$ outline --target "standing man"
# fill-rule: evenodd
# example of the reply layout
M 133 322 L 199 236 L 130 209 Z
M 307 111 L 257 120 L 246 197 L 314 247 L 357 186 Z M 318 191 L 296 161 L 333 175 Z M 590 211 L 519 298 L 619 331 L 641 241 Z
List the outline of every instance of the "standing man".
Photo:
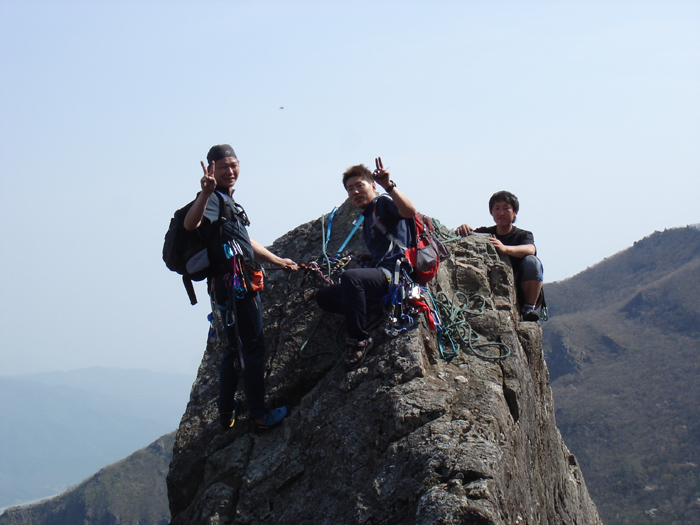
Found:
M 489 239 L 499 254 L 508 255 L 513 268 L 518 293 L 522 301 L 521 313 L 524 321 L 539 321 L 539 316 L 536 307 L 543 286 L 543 267 L 541 262 L 537 257 L 533 233 L 514 226 L 519 207 L 519 201 L 515 195 L 507 191 L 500 191 L 493 194 L 489 201 L 489 210 L 496 224 L 490 227 L 481 227 L 474 230 L 466 223 L 457 228 L 456 232 L 463 237 L 469 235 L 473 232 L 490 234 Z
M 254 258 L 293 271 L 299 268 L 293 260 L 280 258 L 249 237 L 247 230 L 249 223 L 245 210 L 233 200 L 234 186 L 239 176 L 240 166 L 236 155 L 230 144 L 212 146 L 207 155 L 208 166 L 201 162 L 204 173 L 201 179 L 201 190 L 186 216 L 184 222 L 185 229 L 190 231 L 199 229 L 207 241 L 209 258 L 213 268 L 213 276 L 208 279 L 208 288 L 213 303 L 220 311 L 225 327 L 227 342 L 220 365 L 218 406 L 222 428 L 227 429 L 233 426 L 239 403 L 234 397 L 238 386 L 239 368 L 242 369 L 243 383 L 250 417 L 261 431 L 271 428 L 281 422 L 288 412 L 285 406 L 269 410 L 264 401 L 264 340 L 262 330 L 262 310 L 258 292 L 251 292 L 236 286 L 239 277 L 236 273 L 237 263 Z
M 347 333 L 345 360 L 348 368 L 354 368 L 361 364 L 372 345 L 367 329 L 369 313 L 380 306 L 382 297 L 388 292 L 396 260 L 404 257 L 404 251 L 375 226 L 375 221 L 381 222 L 389 233 L 405 246 L 409 245 L 411 230 L 410 221 L 416 213 L 416 208 L 389 177 L 389 171 L 383 168 L 381 158 L 375 159 L 376 169 L 373 173 L 363 164 L 350 167 L 343 175 L 342 182 L 353 205 L 363 211 L 363 239 L 371 255 L 371 267 L 351 269 L 342 273 L 339 284 L 316 290 L 316 300 L 322 309 L 345 316 Z M 376 189 L 378 183 L 387 193 L 378 196 Z

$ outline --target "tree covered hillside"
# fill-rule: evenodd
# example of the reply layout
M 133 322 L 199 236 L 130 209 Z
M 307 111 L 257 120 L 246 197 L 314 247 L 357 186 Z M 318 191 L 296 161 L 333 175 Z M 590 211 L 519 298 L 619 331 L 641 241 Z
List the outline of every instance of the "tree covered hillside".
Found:
M 557 422 L 567 444 L 579 459 L 590 491 L 606 524 L 678 523 L 700 523 L 700 387 L 700 230 L 695 226 L 655 233 L 570 279 L 545 285 L 551 318 L 543 324 L 544 346 L 555 400 Z

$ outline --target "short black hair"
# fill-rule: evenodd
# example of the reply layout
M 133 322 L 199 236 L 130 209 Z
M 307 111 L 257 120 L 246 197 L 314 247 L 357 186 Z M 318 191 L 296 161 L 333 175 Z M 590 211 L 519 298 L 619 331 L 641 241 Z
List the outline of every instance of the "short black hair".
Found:
M 374 182 L 374 177 L 373 179 L 372 173 L 364 164 L 360 164 L 351 167 L 346 170 L 343 175 L 343 186 L 345 189 L 347 180 L 353 177 L 359 176 L 371 183 Z
M 493 194 L 489 200 L 489 213 L 491 214 L 494 206 L 496 202 L 504 202 L 508 203 L 516 214 L 518 213 L 519 209 L 519 202 L 516 196 L 510 192 L 503 190 L 497 192 Z

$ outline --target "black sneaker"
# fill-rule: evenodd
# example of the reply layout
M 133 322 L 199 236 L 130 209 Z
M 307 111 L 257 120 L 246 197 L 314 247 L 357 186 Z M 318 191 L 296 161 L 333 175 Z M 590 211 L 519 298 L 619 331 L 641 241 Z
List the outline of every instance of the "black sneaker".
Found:
M 522 310 L 522 317 L 524 321 L 533 322 L 539 321 L 540 317 L 537 310 L 529 306 L 525 306 Z

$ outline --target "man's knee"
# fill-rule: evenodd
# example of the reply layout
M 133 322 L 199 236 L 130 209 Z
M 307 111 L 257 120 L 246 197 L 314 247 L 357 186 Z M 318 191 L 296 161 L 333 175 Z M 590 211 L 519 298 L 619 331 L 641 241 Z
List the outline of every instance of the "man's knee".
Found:
M 317 303 L 322 310 L 328 311 L 336 313 L 342 312 L 343 308 L 342 291 L 341 293 L 340 285 L 332 285 L 327 287 L 317 289 L 314 294 L 315 299 Z
M 520 281 L 543 281 L 543 266 L 540 260 L 534 255 L 526 255 L 521 262 L 521 273 Z
M 349 293 L 353 293 L 357 290 L 361 290 L 365 288 L 368 277 L 368 272 L 363 271 L 367 269 L 350 269 L 343 273 L 340 278 L 340 285 L 346 294 Z

